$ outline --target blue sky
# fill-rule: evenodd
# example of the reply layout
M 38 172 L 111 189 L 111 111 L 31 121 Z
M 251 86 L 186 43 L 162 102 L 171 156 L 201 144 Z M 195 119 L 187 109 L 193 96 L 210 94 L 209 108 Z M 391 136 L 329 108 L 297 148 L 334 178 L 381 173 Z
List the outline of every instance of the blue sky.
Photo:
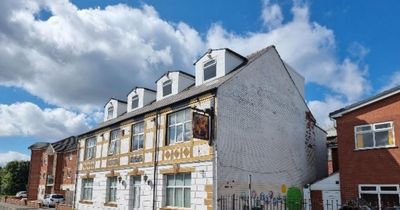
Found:
M 399 84 L 400 78 L 399 43 L 400 31 L 398 25 L 400 2 L 394 0 L 379 4 L 375 1 L 289 1 L 248 0 L 226 1 L 196 1 L 174 0 L 166 1 L 70 0 L 47 0 L 35 1 L 19 0 L 0 2 L 0 13 L 0 126 L 0 165 L 12 159 L 26 159 L 29 154 L 28 146 L 36 141 L 55 141 L 87 130 L 101 120 L 103 104 L 111 97 L 123 98 L 130 89 L 137 85 L 153 88 L 154 80 L 167 69 L 182 69 L 193 74 L 192 61 L 209 48 L 228 47 L 244 55 L 274 43 L 283 58 L 306 78 L 306 100 L 321 126 L 328 127 L 332 124 L 326 115 L 333 110 Z

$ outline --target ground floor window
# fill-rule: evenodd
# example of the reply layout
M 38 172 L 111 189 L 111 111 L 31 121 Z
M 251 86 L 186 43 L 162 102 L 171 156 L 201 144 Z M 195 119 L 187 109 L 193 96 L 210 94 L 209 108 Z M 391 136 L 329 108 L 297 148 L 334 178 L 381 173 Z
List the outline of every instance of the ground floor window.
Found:
M 133 208 L 140 208 L 140 192 L 141 180 L 141 176 L 131 176 L 130 182 L 131 190 L 131 194 L 132 204 Z
M 176 173 L 178 174 L 173 174 L 165 175 L 166 181 L 166 206 L 177 207 L 183 207 L 190 208 L 191 200 L 191 174 L 189 173 Z
M 82 195 L 81 199 L 84 200 L 92 200 L 93 183 L 93 178 L 89 178 L 85 179 L 82 179 Z
M 117 177 L 115 176 L 113 177 L 108 177 L 107 180 L 107 191 L 106 202 L 108 203 L 112 202 L 116 202 L 117 186 Z
M 359 185 L 359 190 L 360 198 L 366 201 L 369 206 L 374 208 L 375 209 L 385 209 L 389 207 L 398 206 L 400 202 L 400 194 L 399 185 Z

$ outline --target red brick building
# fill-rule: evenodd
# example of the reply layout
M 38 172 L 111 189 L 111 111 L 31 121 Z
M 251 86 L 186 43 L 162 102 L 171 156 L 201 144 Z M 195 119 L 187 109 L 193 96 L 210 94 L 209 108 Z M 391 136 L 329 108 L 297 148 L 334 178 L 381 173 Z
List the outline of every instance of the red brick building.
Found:
M 371 206 L 382 209 L 387 206 L 399 205 L 400 193 L 399 187 L 400 181 L 400 151 L 399 147 L 400 141 L 400 87 L 396 87 L 370 98 L 330 113 L 330 117 L 336 120 L 338 148 L 340 171 L 340 188 L 342 201 L 344 202 L 361 198 L 369 203 Z
M 31 155 L 30 173 L 28 183 L 28 200 L 40 200 L 44 198 L 44 195 L 53 193 L 62 194 L 66 197 L 66 203 L 72 203 L 75 189 L 75 183 L 77 167 L 77 142 L 75 137 L 71 137 L 52 143 L 48 143 L 38 142 L 28 148 L 32 150 Z

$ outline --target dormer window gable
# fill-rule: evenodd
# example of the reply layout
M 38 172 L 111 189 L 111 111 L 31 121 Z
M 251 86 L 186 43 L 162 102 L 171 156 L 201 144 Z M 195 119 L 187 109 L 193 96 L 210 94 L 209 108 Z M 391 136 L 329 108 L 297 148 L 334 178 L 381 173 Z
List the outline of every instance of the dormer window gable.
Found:
M 104 107 L 104 121 L 107 121 L 115 118 L 123 114 L 126 110 L 127 102 L 111 98 L 106 104 Z
M 241 55 L 227 48 L 223 48 L 221 49 L 210 49 L 201 57 L 194 63 L 195 67 L 196 82 L 196 87 L 206 82 L 208 82 L 218 78 L 224 76 L 248 60 Z
M 155 101 L 156 97 L 156 91 L 147 88 L 141 87 L 135 87 L 128 95 L 128 101 L 127 112 L 130 112 L 136 110 L 145 106 Z
M 182 71 L 169 71 L 163 75 L 156 81 L 157 89 L 157 101 L 162 99 L 179 93 L 194 84 L 195 80 L 194 76 Z

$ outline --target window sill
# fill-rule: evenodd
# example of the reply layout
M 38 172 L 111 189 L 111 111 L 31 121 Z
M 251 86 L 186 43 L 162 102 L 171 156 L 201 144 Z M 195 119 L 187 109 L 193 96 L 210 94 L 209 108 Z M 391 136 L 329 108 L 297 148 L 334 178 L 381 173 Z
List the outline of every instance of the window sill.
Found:
M 388 146 L 375 147 L 361 148 L 355 149 L 352 151 L 361 151 L 370 150 L 385 149 L 389 149 L 398 148 L 398 146 L 396 145 L 392 145 Z
M 110 203 L 104 203 L 104 206 L 111 207 L 117 207 L 117 204 L 112 202 Z
M 88 204 L 92 205 L 93 203 L 93 201 L 86 200 L 82 200 L 80 201 L 79 202 L 79 203 L 84 204 Z

